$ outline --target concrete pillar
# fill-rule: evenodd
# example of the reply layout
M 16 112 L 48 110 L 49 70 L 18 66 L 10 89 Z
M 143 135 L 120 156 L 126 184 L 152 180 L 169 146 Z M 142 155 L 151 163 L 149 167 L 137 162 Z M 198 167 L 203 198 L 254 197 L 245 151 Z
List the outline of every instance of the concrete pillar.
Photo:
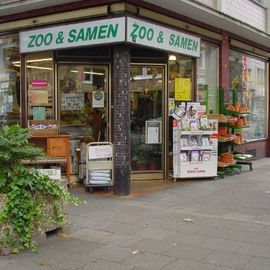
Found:
M 130 195 L 130 50 L 129 45 L 126 44 L 114 45 L 113 62 L 113 87 L 112 91 L 113 97 L 113 133 L 113 141 L 115 152 L 115 180 L 114 193 L 117 195 Z
M 226 89 L 229 89 L 230 87 L 230 73 L 229 64 L 230 46 L 229 35 L 227 32 L 223 31 L 222 36 L 222 40 L 220 50 L 220 86 Z
M 222 34 L 222 39 L 220 49 L 220 61 L 219 63 L 220 67 L 219 80 L 219 84 L 221 88 L 224 88 L 225 100 L 227 103 L 229 100 L 229 88 L 231 87 L 230 84 L 230 69 L 229 64 L 230 46 L 229 35 L 227 32 L 223 31 Z M 219 106 L 220 109 L 223 104 L 220 103 Z M 221 98 L 220 101 L 221 103 Z

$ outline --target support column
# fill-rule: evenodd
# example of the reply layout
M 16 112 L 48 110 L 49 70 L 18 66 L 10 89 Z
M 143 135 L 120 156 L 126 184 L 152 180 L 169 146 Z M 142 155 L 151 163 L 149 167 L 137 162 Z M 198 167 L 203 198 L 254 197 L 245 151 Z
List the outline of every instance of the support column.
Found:
M 130 50 L 129 45 L 126 44 L 114 45 L 113 66 L 113 120 L 113 141 L 115 152 L 115 162 L 114 166 L 115 172 L 115 180 L 114 193 L 117 195 L 130 195 Z
M 229 61 L 230 49 L 230 45 L 229 36 L 227 32 L 223 32 L 222 35 L 222 39 L 220 51 L 220 86 L 226 89 L 227 91 L 230 87 L 230 78 Z

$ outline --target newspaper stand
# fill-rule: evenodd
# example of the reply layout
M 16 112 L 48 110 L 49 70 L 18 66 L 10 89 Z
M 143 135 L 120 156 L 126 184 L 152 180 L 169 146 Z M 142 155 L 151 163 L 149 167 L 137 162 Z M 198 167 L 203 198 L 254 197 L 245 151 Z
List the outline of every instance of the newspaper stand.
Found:
M 86 159 L 86 177 L 84 181 L 85 187 L 91 192 L 93 192 L 93 189 L 97 187 L 104 187 L 107 191 L 111 190 L 114 183 L 114 153 L 113 144 L 109 142 L 92 142 L 87 144 Z

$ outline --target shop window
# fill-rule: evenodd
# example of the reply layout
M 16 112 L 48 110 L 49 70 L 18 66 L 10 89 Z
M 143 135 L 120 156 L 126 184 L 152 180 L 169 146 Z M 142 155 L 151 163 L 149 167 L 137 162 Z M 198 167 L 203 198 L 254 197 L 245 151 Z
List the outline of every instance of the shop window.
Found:
M 131 112 L 130 116 L 131 120 L 130 125 L 131 147 L 131 167 L 132 171 L 158 171 L 162 170 L 163 143 L 162 136 L 163 97 L 164 93 L 164 66 L 160 65 L 131 65 L 130 90 L 131 88 L 130 97 L 130 110 Z
M 55 118 L 54 111 L 54 98 L 53 61 L 53 57 L 52 53 L 46 53 L 39 53 L 31 54 L 27 55 L 26 59 L 27 79 L 27 89 L 28 111 L 28 120 L 47 120 Z
M 60 126 L 61 132 L 69 134 L 75 139 L 87 142 L 96 141 L 103 141 L 108 140 L 107 127 L 107 113 L 108 81 L 108 67 L 104 65 L 90 65 L 68 64 L 60 64 L 58 70 L 58 78 Z
M 247 104 L 250 114 L 248 123 L 249 127 L 244 130 L 244 134 L 245 140 L 249 141 L 268 137 L 267 136 L 267 78 L 267 66 L 265 61 L 243 53 L 235 51 L 230 51 L 230 77 L 231 87 L 238 88 L 238 99 L 240 103 Z
M 194 96 L 193 90 L 194 62 L 192 58 L 187 56 L 179 55 L 169 55 L 169 63 L 168 70 L 169 74 L 168 85 L 168 93 L 169 101 L 168 99 L 169 115 L 170 115 L 169 122 L 169 152 L 172 153 L 173 138 L 172 137 L 172 123 L 173 117 L 171 116 L 176 107 L 183 101 L 189 101 L 193 100 Z M 170 168 L 172 168 L 172 162 L 170 162 Z
M 203 103 L 207 102 L 208 106 L 208 113 L 218 113 L 217 94 L 218 94 L 217 90 L 218 84 L 218 47 L 214 45 L 207 43 L 201 43 L 201 53 L 200 58 L 197 59 L 197 80 L 196 97 L 196 101 Z M 206 86 L 208 87 L 208 95 L 207 97 Z
M 193 59 L 190 57 L 179 55 L 170 55 L 169 58 L 169 82 L 168 86 L 170 102 L 174 102 L 176 107 L 176 105 L 180 104 L 181 101 L 191 101 L 193 96 L 192 90 L 193 88 L 193 78 L 194 70 Z M 185 84 L 181 84 L 181 79 L 186 79 L 187 82 L 188 80 L 188 87 L 180 87 L 184 85 Z
M 20 122 L 20 61 L 19 44 L 19 40 L 17 35 L 12 35 L 8 36 L 1 36 L 0 39 L 0 124 L 14 124 Z

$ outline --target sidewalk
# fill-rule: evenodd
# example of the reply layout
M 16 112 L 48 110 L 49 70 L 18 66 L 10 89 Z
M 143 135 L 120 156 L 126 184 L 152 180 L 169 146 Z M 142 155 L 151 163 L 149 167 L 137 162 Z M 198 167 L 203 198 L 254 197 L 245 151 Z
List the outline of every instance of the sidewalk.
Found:
M 47 238 L 47 242 L 41 245 L 38 253 L 25 252 L 7 257 L 0 257 L 0 270 L 34 270 L 38 269 L 67 270 L 168 270 L 270 270 L 270 158 L 254 162 L 254 170 L 249 172 L 246 167 L 240 175 L 227 176 L 223 179 L 213 180 L 201 180 L 185 181 L 174 183 L 168 181 L 143 193 L 137 191 L 126 197 L 117 197 L 109 193 L 87 193 L 83 187 L 75 187 L 70 190 L 81 199 L 87 200 L 87 205 L 70 208 L 70 218 L 72 223 L 66 232 L 59 235 L 53 234 Z

